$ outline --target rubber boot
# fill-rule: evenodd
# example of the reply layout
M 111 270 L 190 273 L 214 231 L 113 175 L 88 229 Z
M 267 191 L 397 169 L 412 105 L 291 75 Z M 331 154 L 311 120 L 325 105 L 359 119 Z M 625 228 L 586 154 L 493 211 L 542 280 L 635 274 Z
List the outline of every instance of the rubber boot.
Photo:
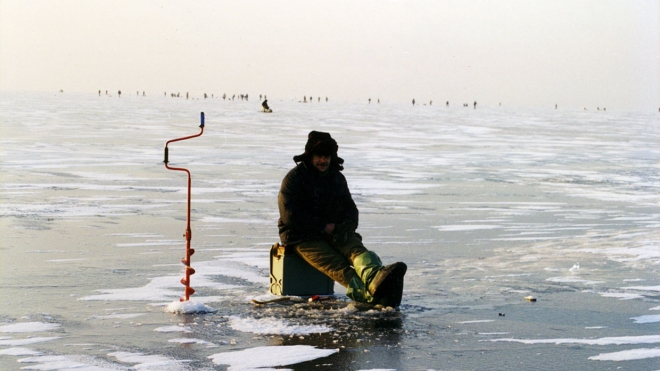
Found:
M 356 274 L 349 282 L 347 289 L 346 295 L 353 300 L 357 302 L 364 303 L 372 303 L 374 298 L 373 297 L 366 288 L 364 284 Z
M 398 307 L 402 301 L 403 281 L 407 268 L 406 263 L 398 262 L 384 267 L 379 257 L 373 251 L 368 251 L 354 258 L 353 265 L 357 274 L 365 285 L 369 294 L 373 297 L 371 303 L 394 307 Z

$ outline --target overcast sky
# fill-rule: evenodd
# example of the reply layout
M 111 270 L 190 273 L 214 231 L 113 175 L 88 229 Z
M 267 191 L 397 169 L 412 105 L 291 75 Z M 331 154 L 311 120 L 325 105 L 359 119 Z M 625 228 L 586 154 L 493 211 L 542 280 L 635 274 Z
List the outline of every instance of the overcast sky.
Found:
M 607 107 L 614 109 L 658 109 L 660 78 L 660 0 L 500 0 L 482 1 L 462 0 L 272 1 L 98 0 L 0 0 L 0 90 L 78 91 L 94 93 L 100 90 L 145 91 L 151 95 L 173 92 L 268 95 L 271 100 L 321 96 L 337 101 L 379 99 L 384 102 L 449 102 L 457 103 L 478 101 L 484 105 L 530 106 Z

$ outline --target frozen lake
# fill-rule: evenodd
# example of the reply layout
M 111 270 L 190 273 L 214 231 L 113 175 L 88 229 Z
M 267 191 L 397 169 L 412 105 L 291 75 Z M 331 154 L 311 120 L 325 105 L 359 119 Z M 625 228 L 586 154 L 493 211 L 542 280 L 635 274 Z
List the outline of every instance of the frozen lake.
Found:
M 294 370 L 531 370 L 657 370 L 660 356 L 660 139 L 658 113 L 493 107 L 429 106 L 329 102 L 299 103 L 293 100 L 268 99 L 274 114 L 260 113 L 258 101 L 189 100 L 160 95 L 109 97 L 93 94 L 1 93 L 0 193 L 0 370 L 266 370 L 282 366 Z M 277 241 L 277 194 L 282 177 L 294 166 L 292 156 L 302 153 L 309 130 L 328 131 L 337 140 L 351 191 L 360 211 L 360 230 L 366 246 L 379 254 L 385 263 L 404 261 L 409 265 L 401 310 L 368 310 L 347 305 L 253 305 L 249 299 L 268 293 L 268 248 Z M 215 310 L 205 314 L 171 314 L 163 309 L 183 294 L 181 259 L 184 255 L 187 187 L 185 173 L 169 171 L 162 165 L 165 141 L 199 133 L 199 112 L 207 116 L 203 136 L 169 145 L 169 165 L 189 168 L 192 174 L 192 265 L 198 272 L 192 276 L 193 300 Z

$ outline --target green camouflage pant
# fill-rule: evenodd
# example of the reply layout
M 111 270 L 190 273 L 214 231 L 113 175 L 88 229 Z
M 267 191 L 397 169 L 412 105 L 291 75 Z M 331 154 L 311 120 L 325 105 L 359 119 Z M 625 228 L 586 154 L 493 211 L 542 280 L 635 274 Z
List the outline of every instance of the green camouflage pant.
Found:
M 313 240 L 304 242 L 294 246 L 294 250 L 306 261 L 315 268 L 343 286 L 348 287 L 349 283 L 356 273 L 352 265 L 354 258 L 368 251 L 362 243 L 361 239 L 354 235 L 345 243 L 340 246 L 335 246 L 328 242 L 323 240 Z

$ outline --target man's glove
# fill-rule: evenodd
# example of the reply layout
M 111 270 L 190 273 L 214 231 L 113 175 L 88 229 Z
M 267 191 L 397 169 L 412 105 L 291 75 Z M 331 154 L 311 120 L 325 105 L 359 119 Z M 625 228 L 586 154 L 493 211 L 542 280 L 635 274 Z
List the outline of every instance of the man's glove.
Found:
M 336 246 L 340 246 L 346 243 L 349 239 L 355 235 L 355 231 L 357 227 L 356 223 L 350 220 L 343 221 L 345 222 L 336 224 L 335 228 L 332 234 L 332 243 Z

